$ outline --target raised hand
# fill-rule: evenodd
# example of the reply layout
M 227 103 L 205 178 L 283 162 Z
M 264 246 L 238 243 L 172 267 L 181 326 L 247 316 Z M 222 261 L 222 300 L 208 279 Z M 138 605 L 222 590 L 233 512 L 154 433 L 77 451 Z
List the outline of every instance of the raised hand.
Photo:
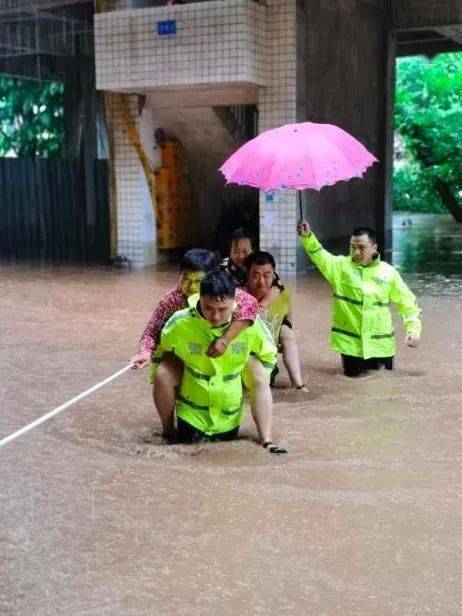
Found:
M 307 220 L 302 219 L 298 221 L 297 226 L 297 233 L 302 237 L 306 237 L 310 235 L 311 233 L 311 228 Z

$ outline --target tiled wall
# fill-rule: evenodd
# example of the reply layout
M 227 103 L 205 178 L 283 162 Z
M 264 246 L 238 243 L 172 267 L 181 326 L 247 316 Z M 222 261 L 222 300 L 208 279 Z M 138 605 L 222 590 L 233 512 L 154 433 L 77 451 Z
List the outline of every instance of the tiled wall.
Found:
M 191 84 L 235 83 L 246 82 L 261 85 L 265 83 L 264 56 L 265 34 L 264 25 L 266 8 L 250 0 L 217 0 L 208 2 L 143 9 L 108 12 L 95 16 L 96 79 L 98 88 L 109 90 L 134 90 L 139 92 L 156 87 L 168 87 Z M 177 32 L 172 36 L 158 36 L 157 31 L 157 22 L 175 19 Z
M 259 124 L 260 132 L 288 123 L 296 122 L 296 0 L 269 0 L 267 8 L 267 29 L 266 58 L 269 66 L 267 87 L 260 89 L 259 100 Z M 278 271 L 284 274 L 296 274 L 296 259 L 297 237 L 295 231 L 297 216 L 297 191 L 280 191 L 266 195 L 261 192 L 260 197 L 260 248 L 272 253 L 276 260 Z
M 155 262 L 155 226 L 153 220 L 151 201 L 144 174 L 137 154 L 128 137 L 120 106 L 120 95 L 113 95 L 110 100 L 111 113 L 114 136 L 114 148 L 116 179 L 117 203 L 117 254 L 126 256 L 135 267 L 141 267 Z M 140 120 L 138 102 L 138 96 L 134 95 L 130 96 L 124 95 L 132 117 L 141 133 L 142 138 L 144 132 L 146 138 L 149 131 L 140 126 Z M 150 148 L 145 148 L 148 153 Z

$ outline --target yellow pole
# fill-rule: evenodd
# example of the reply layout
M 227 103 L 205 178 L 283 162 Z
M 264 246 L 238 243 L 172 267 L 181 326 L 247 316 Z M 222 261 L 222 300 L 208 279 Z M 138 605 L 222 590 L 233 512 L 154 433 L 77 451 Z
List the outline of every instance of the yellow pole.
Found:
M 157 220 L 158 216 L 155 195 L 155 176 L 141 142 L 135 123 L 132 118 L 124 95 L 120 93 L 120 104 L 129 139 L 136 151 L 144 172 L 151 198 L 151 202 L 154 214 Z

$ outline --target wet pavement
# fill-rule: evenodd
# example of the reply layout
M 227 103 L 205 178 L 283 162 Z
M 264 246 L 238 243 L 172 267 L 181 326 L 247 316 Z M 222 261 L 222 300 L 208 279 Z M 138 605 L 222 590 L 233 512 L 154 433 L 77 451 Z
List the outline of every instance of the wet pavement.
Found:
M 232 615 L 394 616 L 421 615 L 461 616 L 462 526 L 461 470 L 462 346 L 461 295 L 442 292 L 409 274 L 420 290 L 425 332 L 420 350 L 405 348 L 399 327 L 397 370 L 354 382 L 341 376 L 338 359 L 327 347 L 331 293 L 321 278 L 305 276 L 289 282 L 296 294 L 294 312 L 305 378 L 312 392 L 304 395 L 288 391 L 285 372 L 275 393 L 275 439 L 289 449 L 289 456 L 274 459 L 251 440 L 256 434 L 248 416 L 239 441 L 205 446 L 162 446 L 145 373 L 129 373 L 42 426 L 0 450 L 0 615 L 5 616 L 199 616 Z M 136 341 L 156 299 L 175 283 L 174 271 L 116 271 L 100 269 L 37 269 L 0 267 L 0 308 L 2 316 L 0 436 L 6 435 L 121 368 L 134 350 Z

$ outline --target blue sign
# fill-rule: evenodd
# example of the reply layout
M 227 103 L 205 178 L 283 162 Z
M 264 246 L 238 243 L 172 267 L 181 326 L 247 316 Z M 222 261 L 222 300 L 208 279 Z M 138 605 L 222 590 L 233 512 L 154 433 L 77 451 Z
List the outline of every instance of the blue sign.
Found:
M 176 35 L 176 20 L 168 20 L 164 21 L 157 21 L 157 34 L 160 36 L 167 36 Z

